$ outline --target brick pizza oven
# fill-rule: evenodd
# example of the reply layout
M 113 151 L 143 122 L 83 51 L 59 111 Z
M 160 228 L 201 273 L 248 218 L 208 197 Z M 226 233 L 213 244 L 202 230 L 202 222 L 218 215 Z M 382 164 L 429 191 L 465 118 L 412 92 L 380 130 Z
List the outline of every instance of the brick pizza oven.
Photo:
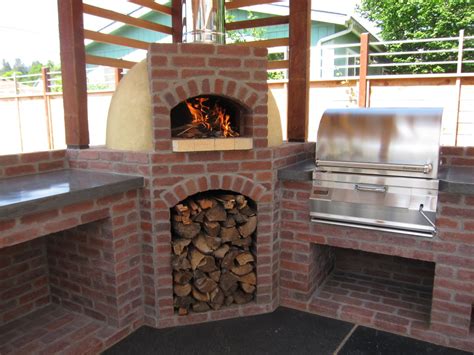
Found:
M 149 52 L 149 74 L 152 97 L 155 153 L 152 154 L 152 176 L 150 182 L 152 233 L 146 233 L 145 237 L 150 239 L 150 248 L 145 249 L 145 269 L 150 274 L 145 291 L 146 309 L 145 313 L 152 324 L 159 317 L 158 326 L 166 326 L 272 310 L 276 304 L 277 286 L 277 231 L 273 224 L 277 219 L 274 202 L 275 175 L 272 169 L 272 152 L 267 145 L 267 49 L 210 44 L 153 44 Z M 255 271 L 257 278 L 255 296 L 250 303 L 242 305 L 232 305 L 219 312 L 212 311 L 179 316 L 175 312 L 173 304 L 173 290 L 170 210 L 195 193 L 222 191 L 244 196 L 254 203 L 258 218 L 252 250 L 255 258 Z M 234 108 L 226 112 L 237 115 L 231 118 L 235 136 L 225 137 L 221 135 L 202 138 L 192 137 L 182 138 L 172 135 L 172 128 L 190 123 L 175 113 L 186 111 L 182 104 L 197 97 L 211 98 Z

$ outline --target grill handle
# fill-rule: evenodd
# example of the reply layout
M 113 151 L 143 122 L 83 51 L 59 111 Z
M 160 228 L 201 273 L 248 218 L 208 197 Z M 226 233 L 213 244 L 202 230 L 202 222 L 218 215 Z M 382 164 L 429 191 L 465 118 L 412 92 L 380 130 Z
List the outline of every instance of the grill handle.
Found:
M 429 174 L 433 169 L 432 164 L 416 165 L 395 164 L 383 163 L 370 163 L 339 161 L 321 160 L 317 159 L 316 162 L 316 166 L 322 167 L 349 168 L 361 169 L 382 170 L 402 171 L 409 172 L 416 172 L 420 173 Z
M 359 184 L 355 184 L 355 189 L 361 191 L 377 192 L 382 193 L 386 193 L 387 191 L 387 186 L 381 185 L 377 185 Z

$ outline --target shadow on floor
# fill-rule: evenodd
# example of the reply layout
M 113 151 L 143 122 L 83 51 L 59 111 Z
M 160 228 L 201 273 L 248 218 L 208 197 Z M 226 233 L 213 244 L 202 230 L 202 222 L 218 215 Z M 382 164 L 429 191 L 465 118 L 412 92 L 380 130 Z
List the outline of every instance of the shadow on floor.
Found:
M 353 324 L 285 308 L 279 308 L 274 312 L 270 314 L 213 322 L 204 324 L 158 330 L 148 327 L 141 328 L 105 352 L 106 355 L 126 354 L 155 355 L 164 354 L 168 355 L 179 354 L 241 354 L 245 355 L 260 354 L 315 354 L 319 355 L 332 354 L 342 346 L 343 341 L 347 340 L 338 354 L 440 354 L 447 355 L 468 354 L 457 350 L 440 347 L 427 343 L 359 326 L 349 338 L 345 339 L 354 326 Z

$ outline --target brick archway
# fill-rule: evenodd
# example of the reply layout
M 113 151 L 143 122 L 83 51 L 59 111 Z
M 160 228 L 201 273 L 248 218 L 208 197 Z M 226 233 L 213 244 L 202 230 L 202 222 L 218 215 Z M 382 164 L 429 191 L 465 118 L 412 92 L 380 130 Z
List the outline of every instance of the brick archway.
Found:
M 161 193 L 161 200 L 166 203 L 167 208 L 171 208 L 184 199 L 197 193 L 212 190 L 230 190 L 247 196 L 258 203 L 266 190 L 264 186 L 253 181 L 243 176 L 237 175 L 210 175 L 208 176 L 193 177 L 175 184 Z
M 186 81 L 181 81 L 170 87 L 159 95 L 161 102 L 170 110 L 183 101 L 191 97 L 202 95 L 213 95 L 222 96 L 238 103 L 249 112 L 253 112 L 260 96 L 252 87 L 246 84 L 232 79 L 220 78 L 194 78 Z

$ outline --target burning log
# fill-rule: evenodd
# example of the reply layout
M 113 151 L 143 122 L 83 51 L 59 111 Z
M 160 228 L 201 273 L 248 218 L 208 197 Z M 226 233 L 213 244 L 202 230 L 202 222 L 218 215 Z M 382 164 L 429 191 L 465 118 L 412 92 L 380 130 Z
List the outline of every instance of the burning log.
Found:
M 186 100 L 185 102 L 188 114 L 191 119 L 190 123 L 177 127 L 172 128 L 172 133 L 173 137 L 192 138 L 225 137 L 235 137 L 240 135 L 232 127 L 231 117 L 221 105 L 218 101 L 214 101 L 207 97 L 196 97 Z
M 187 315 L 189 311 L 202 312 L 231 305 L 232 303 L 241 304 L 247 303 L 253 300 L 256 290 L 255 257 L 250 250 L 257 227 L 257 217 L 254 209 L 249 205 L 249 201 L 243 195 L 231 194 L 218 194 L 214 196 L 202 194 L 195 198 L 189 198 L 171 209 L 172 233 L 172 252 L 174 306 L 179 315 Z

